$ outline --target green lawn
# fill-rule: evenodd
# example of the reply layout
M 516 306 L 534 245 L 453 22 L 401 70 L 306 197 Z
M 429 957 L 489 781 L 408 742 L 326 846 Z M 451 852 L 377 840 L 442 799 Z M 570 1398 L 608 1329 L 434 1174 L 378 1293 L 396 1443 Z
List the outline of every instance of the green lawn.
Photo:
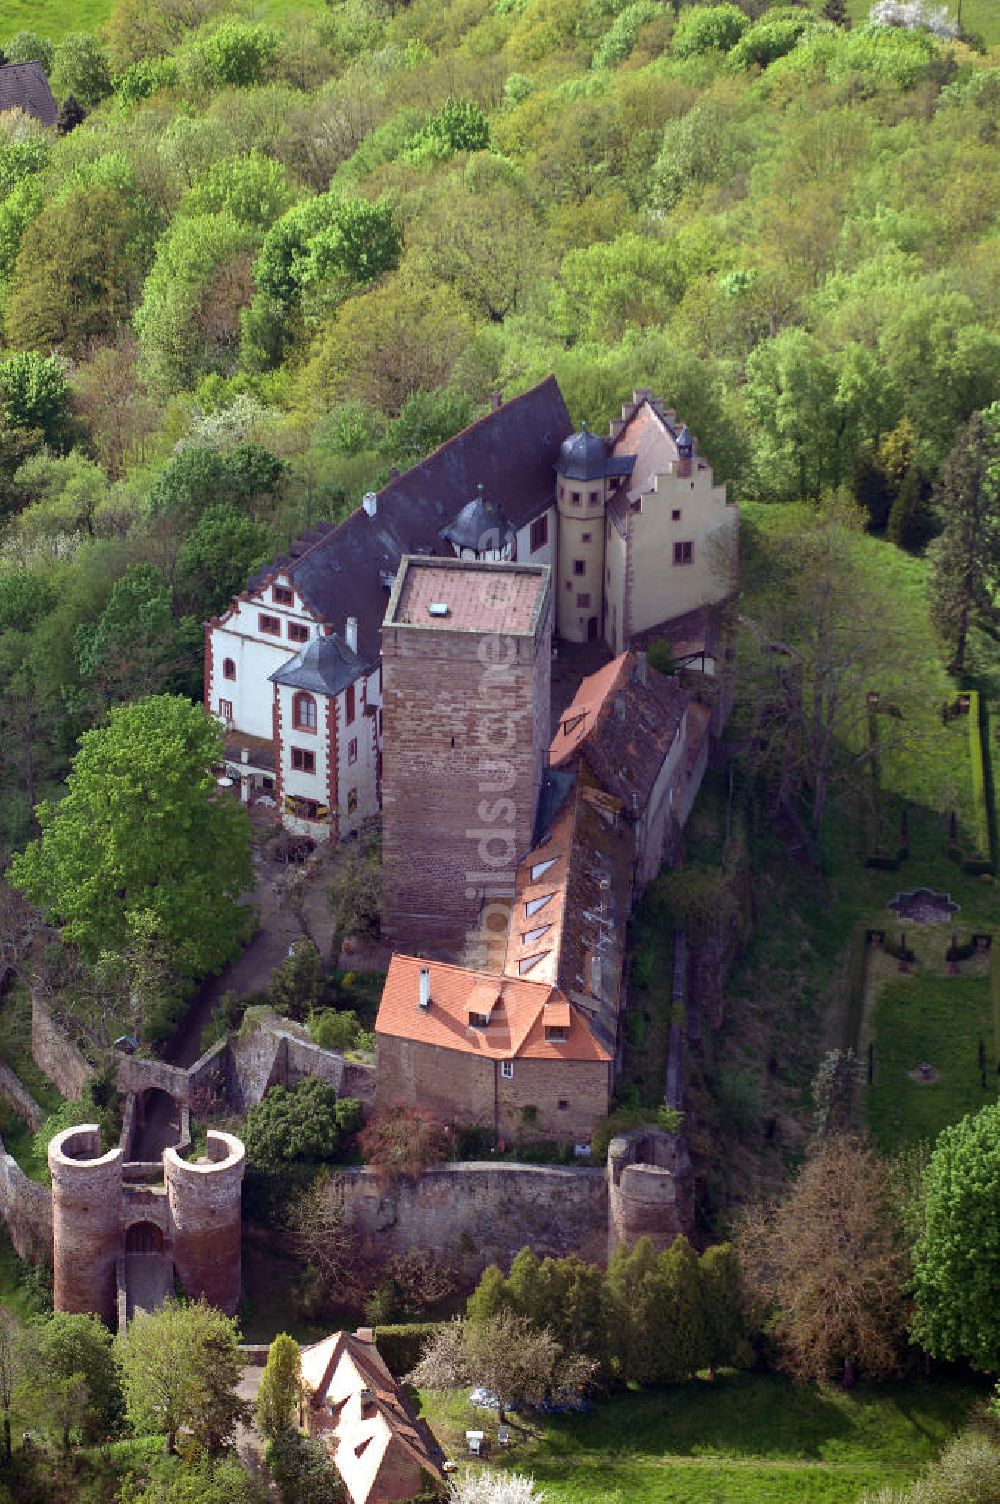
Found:
M 591 1415 L 530 1422 L 527 1435 L 512 1427 L 514 1445 L 502 1463 L 532 1473 L 551 1504 L 764 1504 L 849 1504 L 865 1489 L 904 1482 L 929 1461 L 966 1418 L 979 1393 L 969 1384 L 904 1382 L 854 1392 L 798 1387 L 777 1377 L 733 1374 L 660 1392 L 622 1395 L 596 1407 Z M 462 1457 L 465 1426 L 484 1421 L 462 1396 L 423 1393 L 420 1398 L 424 1414 L 451 1456 Z
M 992 1012 L 988 977 L 942 977 L 922 970 L 890 980 L 882 989 L 875 1004 L 874 1029 L 876 1071 L 874 1084 L 865 1097 L 871 1135 L 878 1146 L 888 1152 L 921 1140 L 933 1141 L 943 1128 L 996 1097 L 996 1073 L 988 1070 L 986 1091 L 982 1088 L 978 1054 L 980 1039 L 986 1044 L 988 1062 L 992 1059 Z M 925 1084 L 911 1074 L 924 1059 L 939 1073 L 936 1080 Z
M 55 42 L 71 31 L 99 29 L 111 13 L 114 0 L 4 0 L 0 14 L 0 42 L 22 29 L 30 29 Z M 277 23 L 289 16 L 323 9 L 323 0 L 243 0 L 242 4 L 233 7 L 251 19 Z

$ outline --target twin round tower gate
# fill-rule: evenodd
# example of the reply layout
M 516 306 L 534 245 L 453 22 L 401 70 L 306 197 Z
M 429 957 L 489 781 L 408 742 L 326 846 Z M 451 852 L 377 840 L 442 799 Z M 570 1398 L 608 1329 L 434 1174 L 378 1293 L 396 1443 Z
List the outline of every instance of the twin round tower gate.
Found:
M 57 1311 L 94 1313 L 113 1326 L 124 1325 L 136 1307 L 148 1308 L 173 1291 L 175 1277 L 191 1298 L 201 1297 L 230 1315 L 236 1313 L 241 1291 L 241 1189 L 246 1159 L 242 1142 L 230 1134 L 209 1130 L 206 1156 L 196 1161 L 185 1159 L 172 1147 L 164 1149 L 162 1163 L 125 1163 L 121 1145 L 101 1155 L 100 1131 L 96 1125 L 83 1125 L 62 1131 L 50 1143 L 47 1155 L 52 1179 L 54 1302 Z

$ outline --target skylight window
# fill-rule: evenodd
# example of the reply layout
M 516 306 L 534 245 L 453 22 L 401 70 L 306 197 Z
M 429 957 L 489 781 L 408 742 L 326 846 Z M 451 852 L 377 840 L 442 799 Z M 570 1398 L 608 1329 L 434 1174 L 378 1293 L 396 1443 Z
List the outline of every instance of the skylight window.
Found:
M 542 897 L 530 900 L 525 903 L 525 911 L 526 917 L 531 917 L 540 911 L 544 906 L 550 902 L 553 895 L 549 894 Z
M 526 932 L 522 936 L 522 941 L 527 944 L 534 943 L 552 928 L 552 924 L 547 924 Z
M 538 879 L 553 867 L 560 858 L 556 857 L 534 864 L 531 868 L 531 878 L 533 882 Z
M 518 964 L 519 975 L 523 976 L 530 972 L 544 957 L 549 952 L 540 952 L 528 957 L 521 959 Z

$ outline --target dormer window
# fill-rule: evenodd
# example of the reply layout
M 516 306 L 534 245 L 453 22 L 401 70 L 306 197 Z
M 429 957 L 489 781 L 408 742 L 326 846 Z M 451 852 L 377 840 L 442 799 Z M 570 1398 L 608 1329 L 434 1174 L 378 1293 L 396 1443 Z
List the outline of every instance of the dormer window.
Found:
M 530 900 L 525 903 L 525 911 L 526 917 L 531 917 L 537 913 L 546 905 L 550 902 L 553 895 L 548 893 L 548 895 Z
M 487 1028 L 489 1024 L 489 1015 L 478 1012 L 469 1011 L 469 1028 Z
M 286 605 L 292 605 L 294 601 L 294 593 L 292 589 L 286 586 L 280 585 L 274 585 L 272 589 L 272 598 L 275 604 Z
M 544 1032 L 546 1042 L 566 1042 L 568 1038 L 568 1031 L 564 1026 L 546 1025 Z
M 532 881 L 536 881 L 554 866 L 559 859 L 558 856 L 532 865 L 530 874 Z

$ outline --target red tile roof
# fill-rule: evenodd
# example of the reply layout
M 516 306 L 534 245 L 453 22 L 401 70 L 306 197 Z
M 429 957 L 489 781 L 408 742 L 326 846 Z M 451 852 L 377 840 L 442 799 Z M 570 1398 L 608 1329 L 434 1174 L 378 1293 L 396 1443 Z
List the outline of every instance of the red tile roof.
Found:
M 375 1034 L 407 1039 L 489 1059 L 589 1060 L 606 1062 L 612 1056 L 593 1036 L 584 1018 L 557 989 L 545 983 L 489 974 L 452 965 L 397 954 L 392 957 L 375 1026 Z M 431 972 L 430 1005 L 426 1010 L 419 1005 L 420 971 L 424 966 Z M 546 1026 L 563 1028 L 567 1009 L 570 1017 L 566 1040 L 546 1039 Z M 469 1013 L 490 1014 L 487 1027 L 469 1027 Z

